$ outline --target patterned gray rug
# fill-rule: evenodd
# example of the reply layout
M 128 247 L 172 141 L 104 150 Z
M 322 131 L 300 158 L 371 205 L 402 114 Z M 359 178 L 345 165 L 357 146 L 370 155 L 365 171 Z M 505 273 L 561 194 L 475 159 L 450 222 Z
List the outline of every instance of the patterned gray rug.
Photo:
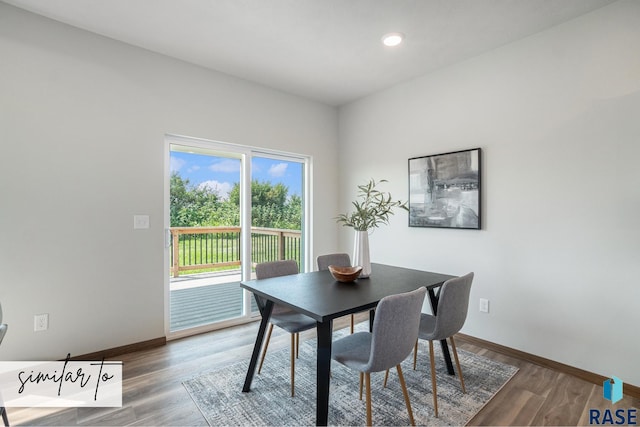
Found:
M 256 374 L 252 384 L 252 392 L 246 393 L 241 392 L 249 360 L 237 363 L 227 368 L 185 381 L 184 385 L 210 426 L 284 426 L 315 425 L 315 374 L 315 339 L 300 344 L 300 356 L 296 363 L 295 373 L 296 397 L 290 397 L 289 367 L 289 350 L 268 351 L 261 375 Z M 435 346 L 438 395 L 439 419 L 434 417 L 429 366 L 428 344 L 420 340 L 417 371 L 412 369 L 412 355 L 402 365 L 415 419 L 416 425 L 465 425 L 511 378 L 517 371 L 516 367 L 500 363 L 459 349 L 460 362 L 462 367 L 467 393 L 462 394 L 458 377 L 447 375 L 439 344 Z M 333 361 L 330 398 L 329 423 L 333 425 L 362 425 L 366 423 L 365 400 L 359 401 L 359 374 Z M 392 368 L 387 387 L 383 389 L 384 372 L 372 374 L 372 417 L 374 425 L 409 425 L 409 420 L 396 370 Z M 348 332 L 342 329 L 334 333 L 334 339 Z

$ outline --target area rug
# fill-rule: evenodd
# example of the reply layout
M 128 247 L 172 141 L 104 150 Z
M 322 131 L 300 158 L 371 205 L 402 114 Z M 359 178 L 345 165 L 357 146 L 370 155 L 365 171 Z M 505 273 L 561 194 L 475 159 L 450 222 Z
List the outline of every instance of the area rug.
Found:
M 295 366 L 295 397 L 290 397 L 289 362 L 289 350 L 268 351 L 260 376 L 256 372 L 250 393 L 242 393 L 242 389 L 248 366 L 248 359 L 221 370 L 213 372 L 185 381 L 184 385 L 210 426 L 290 426 L 315 425 L 316 392 L 316 342 L 314 338 L 300 345 L 300 354 Z M 410 398 L 416 425 L 428 425 L 453 426 L 464 425 L 517 373 L 517 368 L 462 350 L 458 350 L 467 392 L 462 394 L 458 377 L 447 374 L 439 345 L 435 345 L 439 418 L 434 416 L 429 365 L 428 343 L 420 341 L 417 370 L 413 370 L 411 356 L 403 362 L 402 367 Z M 359 400 L 359 374 L 333 361 L 330 391 L 329 425 L 366 425 L 365 399 Z M 395 367 L 390 374 L 387 388 L 383 388 L 384 372 L 371 374 L 372 394 L 372 419 L 374 425 L 409 425 L 409 420 Z M 345 334 L 346 330 L 334 331 L 334 340 Z

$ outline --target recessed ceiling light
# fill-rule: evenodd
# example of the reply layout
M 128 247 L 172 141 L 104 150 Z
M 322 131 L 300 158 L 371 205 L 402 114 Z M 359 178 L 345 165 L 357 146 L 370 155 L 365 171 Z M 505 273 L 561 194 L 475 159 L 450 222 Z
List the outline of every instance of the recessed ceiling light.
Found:
M 404 36 L 402 33 L 394 32 L 393 33 L 389 33 L 383 36 L 382 39 L 383 44 L 386 46 L 392 47 L 397 46 L 402 43 Z

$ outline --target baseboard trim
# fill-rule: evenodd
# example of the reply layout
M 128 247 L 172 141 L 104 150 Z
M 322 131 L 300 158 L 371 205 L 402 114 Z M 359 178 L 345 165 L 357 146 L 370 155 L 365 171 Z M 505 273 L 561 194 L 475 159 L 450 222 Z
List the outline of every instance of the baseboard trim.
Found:
M 468 335 L 460 333 L 457 333 L 455 339 L 482 347 L 492 351 L 516 358 L 570 375 L 574 376 L 597 385 L 601 385 L 608 378 L 598 374 L 538 356 L 525 352 Z M 624 395 L 635 397 L 640 399 L 640 387 L 626 383 L 624 385 Z
M 85 354 L 71 357 L 70 360 L 99 360 L 117 357 L 117 356 L 142 350 L 146 350 L 166 345 L 167 341 L 166 337 L 158 337 L 158 338 L 130 344 L 113 348 Z

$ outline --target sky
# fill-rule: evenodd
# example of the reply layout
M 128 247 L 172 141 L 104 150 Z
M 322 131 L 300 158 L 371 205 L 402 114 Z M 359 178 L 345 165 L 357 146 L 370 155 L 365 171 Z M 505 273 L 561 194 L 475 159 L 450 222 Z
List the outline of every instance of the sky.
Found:
M 170 156 L 170 169 L 172 173 L 176 172 L 184 179 L 188 179 L 191 185 L 207 186 L 218 191 L 220 198 L 227 198 L 229 192 L 240 177 L 240 160 L 231 158 L 219 157 L 199 154 L 171 151 Z M 256 179 L 261 182 L 282 183 L 289 189 L 288 195 L 302 195 L 303 170 L 301 163 L 258 157 L 252 157 L 252 180 Z

